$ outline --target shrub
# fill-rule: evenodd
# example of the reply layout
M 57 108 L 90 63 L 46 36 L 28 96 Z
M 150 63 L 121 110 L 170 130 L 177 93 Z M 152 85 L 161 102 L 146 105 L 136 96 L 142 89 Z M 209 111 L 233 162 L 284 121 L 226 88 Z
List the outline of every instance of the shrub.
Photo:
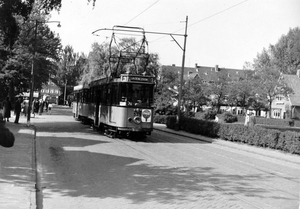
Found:
M 217 114 L 218 113 L 214 110 L 211 109 L 207 110 L 204 114 L 204 119 L 207 120 L 214 120 Z
M 224 122 L 229 123 L 237 122 L 238 120 L 237 121 L 237 116 L 234 115 L 229 112 L 225 112 L 223 118 L 224 118 Z
M 190 118 L 182 117 L 179 126 L 181 130 L 192 133 L 210 137 L 219 137 L 225 140 L 236 142 L 246 143 L 251 145 L 276 149 L 295 154 L 300 154 L 300 133 L 292 131 L 288 131 L 282 132 L 278 130 L 271 129 L 267 129 L 260 126 L 248 127 L 241 124 L 228 124 L 224 123 L 222 124 L 211 121 L 205 120 L 199 120 L 194 118 Z M 176 129 L 176 116 L 168 116 L 166 120 L 167 127 L 172 129 Z
M 166 121 L 168 116 L 164 115 L 155 115 L 154 118 L 154 123 L 166 124 Z
M 166 127 L 171 129 L 175 129 L 176 127 L 176 116 L 168 116 L 166 119 Z

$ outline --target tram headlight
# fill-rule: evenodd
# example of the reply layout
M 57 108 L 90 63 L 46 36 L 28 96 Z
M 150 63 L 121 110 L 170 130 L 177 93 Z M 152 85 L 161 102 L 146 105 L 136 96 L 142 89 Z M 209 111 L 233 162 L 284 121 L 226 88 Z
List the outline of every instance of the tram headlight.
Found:
M 139 116 L 135 116 L 137 117 L 133 117 L 135 118 L 133 119 L 136 124 L 140 124 L 141 122 L 141 118 Z

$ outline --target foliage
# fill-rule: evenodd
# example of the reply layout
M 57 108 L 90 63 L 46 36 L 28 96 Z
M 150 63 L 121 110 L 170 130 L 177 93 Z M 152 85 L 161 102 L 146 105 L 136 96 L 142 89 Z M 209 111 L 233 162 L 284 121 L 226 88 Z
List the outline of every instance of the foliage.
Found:
M 234 115 L 229 112 L 225 112 L 223 115 L 223 118 L 224 122 L 229 123 L 237 122 L 237 120 L 238 120 L 236 115 Z
M 180 125 L 180 130 L 195 134 L 198 134 L 210 137 L 216 137 L 219 129 L 219 124 L 211 121 L 204 120 L 200 120 L 192 118 L 181 117 L 179 127 Z M 167 119 L 167 124 L 166 122 L 167 128 L 175 129 L 176 125 L 176 116 L 169 116 Z
M 205 111 L 203 118 L 203 119 L 208 120 L 214 120 L 217 114 L 217 111 L 213 109 L 208 109 L 210 110 Z
M 300 133 L 289 131 L 283 132 L 276 130 L 270 129 L 266 129 L 258 126 L 252 127 L 247 127 L 238 124 L 234 125 L 226 124 L 220 124 L 219 134 L 218 132 L 219 137 L 225 140 L 239 142 L 247 143 L 251 145 L 263 147 L 268 147 L 274 149 L 283 150 L 283 151 L 295 154 L 300 154 Z
M 207 86 L 199 76 L 195 76 L 197 77 L 188 80 L 183 87 L 183 101 L 182 105 L 184 105 L 187 109 L 188 111 L 186 112 L 192 112 L 189 110 L 194 110 L 194 107 L 196 107 L 200 105 L 206 104 L 208 100 L 206 96 L 206 90 Z
M 268 63 L 260 63 L 261 68 L 257 68 L 256 71 L 257 71 L 255 83 L 256 88 L 255 89 L 256 94 L 256 98 L 269 106 L 269 110 L 273 109 L 272 108 L 272 103 L 276 96 L 280 95 L 287 96 L 287 95 L 292 93 L 294 91 L 282 80 L 280 80 L 280 74 L 277 70 L 270 67 L 264 65 L 268 65 Z M 270 119 L 272 117 L 271 112 L 272 111 L 269 111 L 269 115 Z
M 159 74 L 158 75 L 158 80 L 156 88 L 154 98 L 155 96 L 155 107 L 157 112 L 161 112 L 163 114 L 167 114 L 167 112 L 172 113 L 172 114 L 176 112 L 176 107 L 173 106 L 178 96 L 178 90 L 173 87 L 178 85 L 179 81 L 178 73 L 173 71 L 166 66 L 162 66 L 162 67 Z
M 220 109 L 221 105 L 225 103 L 227 92 L 228 94 L 230 78 L 228 78 L 226 71 L 221 71 L 219 72 L 218 73 L 218 78 L 207 86 L 205 94 L 207 95 L 211 95 L 211 105 L 216 108 L 218 114 L 220 111 Z
M 154 123 L 165 124 L 166 124 L 167 120 L 167 117 L 169 116 L 165 115 L 155 115 L 154 117 L 154 121 L 153 119 Z
M 249 70 L 244 72 L 244 74 L 240 76 L 238 80 L 233 81 L 228 87 L 227 95 L 226 96 L 226 103 L 230 106 L 240 106 L 244 108 L 248 107 L 252 105 L 249 101 L 251 97 L 253 97 L 255 93 L 255 87 L 253 79 L 254 71 L 249 71 Z
M 67 95 L 71 92 L 73 91 L 73 86 L 78 85 L 78 82 L 83 71 L 84 71 L 84 67 L 86 63 L 86 58 L 84 54 L 79 55 L 79 53 L 75 53 L 73 47 L 69 45 L 67 45 L 62 51 L 61 49 L 60 58 L 60 59 L 58 63 L 58 69 L 55 75 L 52 76 L 52 80 L 59 86 L 62 88 L 66 87 L 66 93 Z
M 300 64 L 300 28 L 298 27 L 292 29 L 290 28 L 288 33 L 286 34 L 288 35 L 282 35 L 281 37 L 275 45 L 270 45 L 269 48 L 272 58 L 271 59 L 273 64 L 284 73 L 287 74 L 296 74 L 296 70 L 299 68 Z

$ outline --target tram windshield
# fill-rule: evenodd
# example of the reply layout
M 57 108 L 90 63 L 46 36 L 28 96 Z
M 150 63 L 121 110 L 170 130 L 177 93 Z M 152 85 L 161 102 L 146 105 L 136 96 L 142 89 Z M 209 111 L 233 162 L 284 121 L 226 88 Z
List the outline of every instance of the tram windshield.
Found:
M 122 106 L 138 106 L 149 107 L 152 105 L 153 101 L 153 85 L 138 84 L 126 83 L 121 83 L 120 88 L 120 103 L 118 103 Z

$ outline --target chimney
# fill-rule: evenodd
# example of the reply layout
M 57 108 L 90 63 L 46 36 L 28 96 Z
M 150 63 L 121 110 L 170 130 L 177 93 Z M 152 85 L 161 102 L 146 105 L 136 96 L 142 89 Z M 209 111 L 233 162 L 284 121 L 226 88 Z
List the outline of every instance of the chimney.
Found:
M 215 65 L 215 72 L 218 72 L 219 70 L 218 65 Z
M 296 75 L 297 75 L 299 79 L 300 77 L 300 69 L 297 69 Z

